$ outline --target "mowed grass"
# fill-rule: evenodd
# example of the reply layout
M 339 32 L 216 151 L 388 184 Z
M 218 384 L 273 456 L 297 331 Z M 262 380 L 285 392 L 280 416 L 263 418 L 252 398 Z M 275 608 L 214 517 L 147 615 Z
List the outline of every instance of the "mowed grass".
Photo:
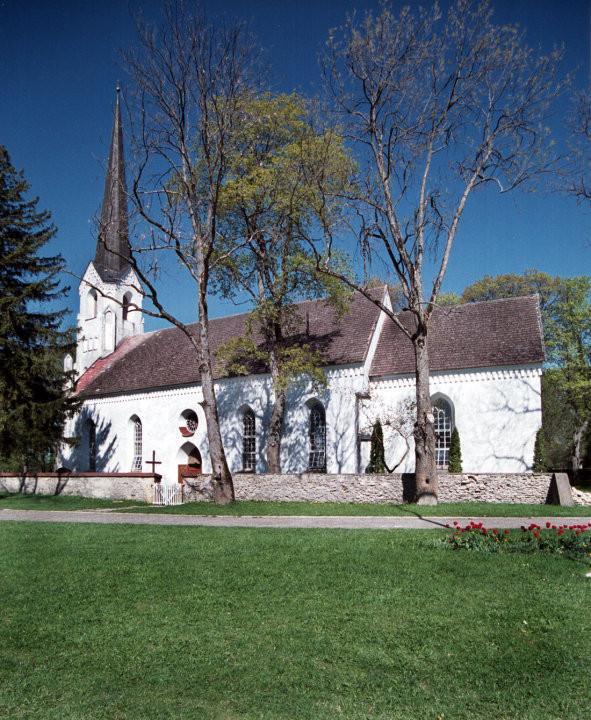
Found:
M 209 502 L 193 502 L 178 506 L 161 507 L 130 500 L 105 500 L 72 496 L 10 495 L 0 495 L 0 509 L 45 510 L 82 510 L 103 509 L 122 510 L 126 512 L 141 512 L 173 514 L 259 516 L 263 515 L 360 516 L 444 516 L 467 517 L 484 516 L 529 517 L 552 516 L 558 517 L 591 516 L 591 506 L 564 507 L 552 505 L 493 503 L 441 503 L 434 507 L 407 504 L 331 503 L 240 501 L 228 506 L 219 506 Z
M 0 494 L 0 509 L 31 510 L 69 510 L 102 509 L 119 509 L 124 507 L 137 506 L 144 508 L 152 507 L 146 503 L 129 500 L 110 500 L 98 498 L 87 498 L 78 496 L 52 495 L 45 496 L 41 495 Z
M 442 545 L 443 534 L 436 531 L 334 531 L 55 525 L 0 523 L 0 717 L 52 720 L 210 719 L 277 720 L 372 719 L 393 720 L 485 718 L 530 720 L 588 718 L 591 710 L 591 685 L 588 681 L 591 650 L 590 580 L 584 578 L 585 566 L 556 556 L 455 552 Z

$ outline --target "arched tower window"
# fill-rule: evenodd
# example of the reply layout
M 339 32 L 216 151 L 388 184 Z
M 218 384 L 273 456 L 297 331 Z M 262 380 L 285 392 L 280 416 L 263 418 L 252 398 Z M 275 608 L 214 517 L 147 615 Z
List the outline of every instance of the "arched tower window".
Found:
M 128 319 L 129 311 L 129 306 L 131 302 L 132 297 L 131 292 L 127 292 L 123 297 L 122 302 L 122 318 L 124 322 Z
M 453 427 L 453 410 L 451 402 L 445 398 L 440 397 L 433 400 L 434 429 L 436 441 L 435 446 L 435 454 L 436 466 L 439 468 L 447 468 L 449 461 L 449 452 Z
M 246 472 L 256 472 L 256 420 L 255 415 L 251 408 L 246 408 L 243 414 L 243 445 L 242 458 L 243 470 Z
M 96 471 L 97 450 L 96 439 L 96 426 L 94 421 L 89 418 L 86 423 L 88 447 L 88 463 L 89 471 Z
M 116 325 L 115 314 L 110 309 L 105 312 L 103 319 L 103 349 L 108 352 L 112 352 L 115 348 L 116 340 Z
M 138 416 L 134 415 L 130 420 L 132 426 L 133 452 L 133 457 L 131 471 L 141 471 L 142 467 L 143 448 L 142 445 L 143 441 L 142 434 L 142 422 Z
M 91 289 L 88 293 L 86 299 L 86 318 L 89 319 L 95 318 L 97 314 L 97 294 L 95 290 Z
M 309 453 L 308 470 L 318 472 L 326 472 L 326 418 L 324 406 L 317 400 L 309 402 Z

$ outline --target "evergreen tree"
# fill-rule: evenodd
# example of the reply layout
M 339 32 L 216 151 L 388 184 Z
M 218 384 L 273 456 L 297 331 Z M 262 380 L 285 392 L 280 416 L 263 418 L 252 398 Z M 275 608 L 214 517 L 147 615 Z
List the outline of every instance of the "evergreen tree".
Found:
M 385 459 L 385 455 L 382 424 L 378 418 L 373 426 L 371 439 L 370 462 L 366 469 L 366 473 L 384 474 L 387 470 Z
M 26 199 L 29 187 L 23 175 L 12 166 L 7 150 L 0 145 L 0 469 L 20 471 L 51 469 L 67 415 L 74 408 L 75 402 L 66 392 L 68 376 L 63 369 L 63 358 L 73 347 L 73 333 L 60 328 L 65 310 L 45 309 L 68 292 L 57 277 L 65 265 L 60 255 L 46 257 L 39 253 L 57 231 L 50 221 L 50 212 L 37 210 L 38 198 Z
M 456 426 L 451 433 L 448 467 L 448 473 L 462 473 L 462 461 L 460 439 L 459 433 Z
M 546 457 L 545 438 L 543 429 L 541 426 L 536 434 L 534 449 L 533 468 L 532 466 L 533 472 L 540 473 L 548 471 L 548 466 Z

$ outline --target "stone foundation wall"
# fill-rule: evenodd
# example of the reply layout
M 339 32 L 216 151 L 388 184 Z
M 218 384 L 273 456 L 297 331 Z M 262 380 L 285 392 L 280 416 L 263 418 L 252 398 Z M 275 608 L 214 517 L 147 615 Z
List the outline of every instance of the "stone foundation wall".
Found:
M 135 500 L 152 502 L 154 480 L 160 476 L 149 473 L 73 473 L 60 475 L 53 473 L 24 478 L 20 475 L 0 473 L 0 493 L 17 493 L 45 495 L 63 495 L 120 500 Z
M 378 475 L 331 474 L 261 474 L 257 475 L 237 473 L 234 477 L 236 500 L 378 503 L 400 503 L 410 501 L 414 498 L 414 476 L 410 474 Z M 0 474 L 0 492 L 52 495 L 72 495 L 96 498 L 153 501 L 153 480 L 159 480 L 159 476 L 145 473 L 72 473 L 68 475 L 47 474 L 23 479 L 19 475 Z M 444 502 L 456 502 L 475 501 L 543 504 L 547 501 L 552 474 L 472 474 L 450 475 L 441 472 L 439 483 L 439 501 Z M 185 480 L 184 493 L 185 501 L 209 501 L 212 497 L 211 475 L 202 476 Z M 580 503 L 576 495 L 575 502 Z
M 371 475 L 288 474 L 283 475 L 263 474 L 234 474 L 236 500 L 335 502 L 401 503 L 412 500 L 414 496 L 414 478 L 413 474 Z M 544 504 L 547 498 L 552 474 L 472 474 L 450 475 L 441 472 L 439 483 L 439 501 L 446 502 L 482 501 Z M 186 481 L 184 490 L 185 501 L 206 501 L 212 498 L 211 476 L 203 476 Z

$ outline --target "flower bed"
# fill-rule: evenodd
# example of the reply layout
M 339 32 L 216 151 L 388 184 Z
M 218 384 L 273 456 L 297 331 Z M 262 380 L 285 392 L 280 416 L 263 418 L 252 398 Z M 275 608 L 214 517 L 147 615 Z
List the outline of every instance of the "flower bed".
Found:
M 446 526 L 453 530 L 446 541 L 455 549 L 465 549 L 492 552 L 546 552 L 562 554 L 580 559 L 584 558 L 591 559 L 591 523 L 583 524 L 554 524 L 547 521 L 544 527 L 534 522 L 515 531 L 485 528 L 483 523 L 471 522 L 463 527 L 457 521 L 451 526 Z

